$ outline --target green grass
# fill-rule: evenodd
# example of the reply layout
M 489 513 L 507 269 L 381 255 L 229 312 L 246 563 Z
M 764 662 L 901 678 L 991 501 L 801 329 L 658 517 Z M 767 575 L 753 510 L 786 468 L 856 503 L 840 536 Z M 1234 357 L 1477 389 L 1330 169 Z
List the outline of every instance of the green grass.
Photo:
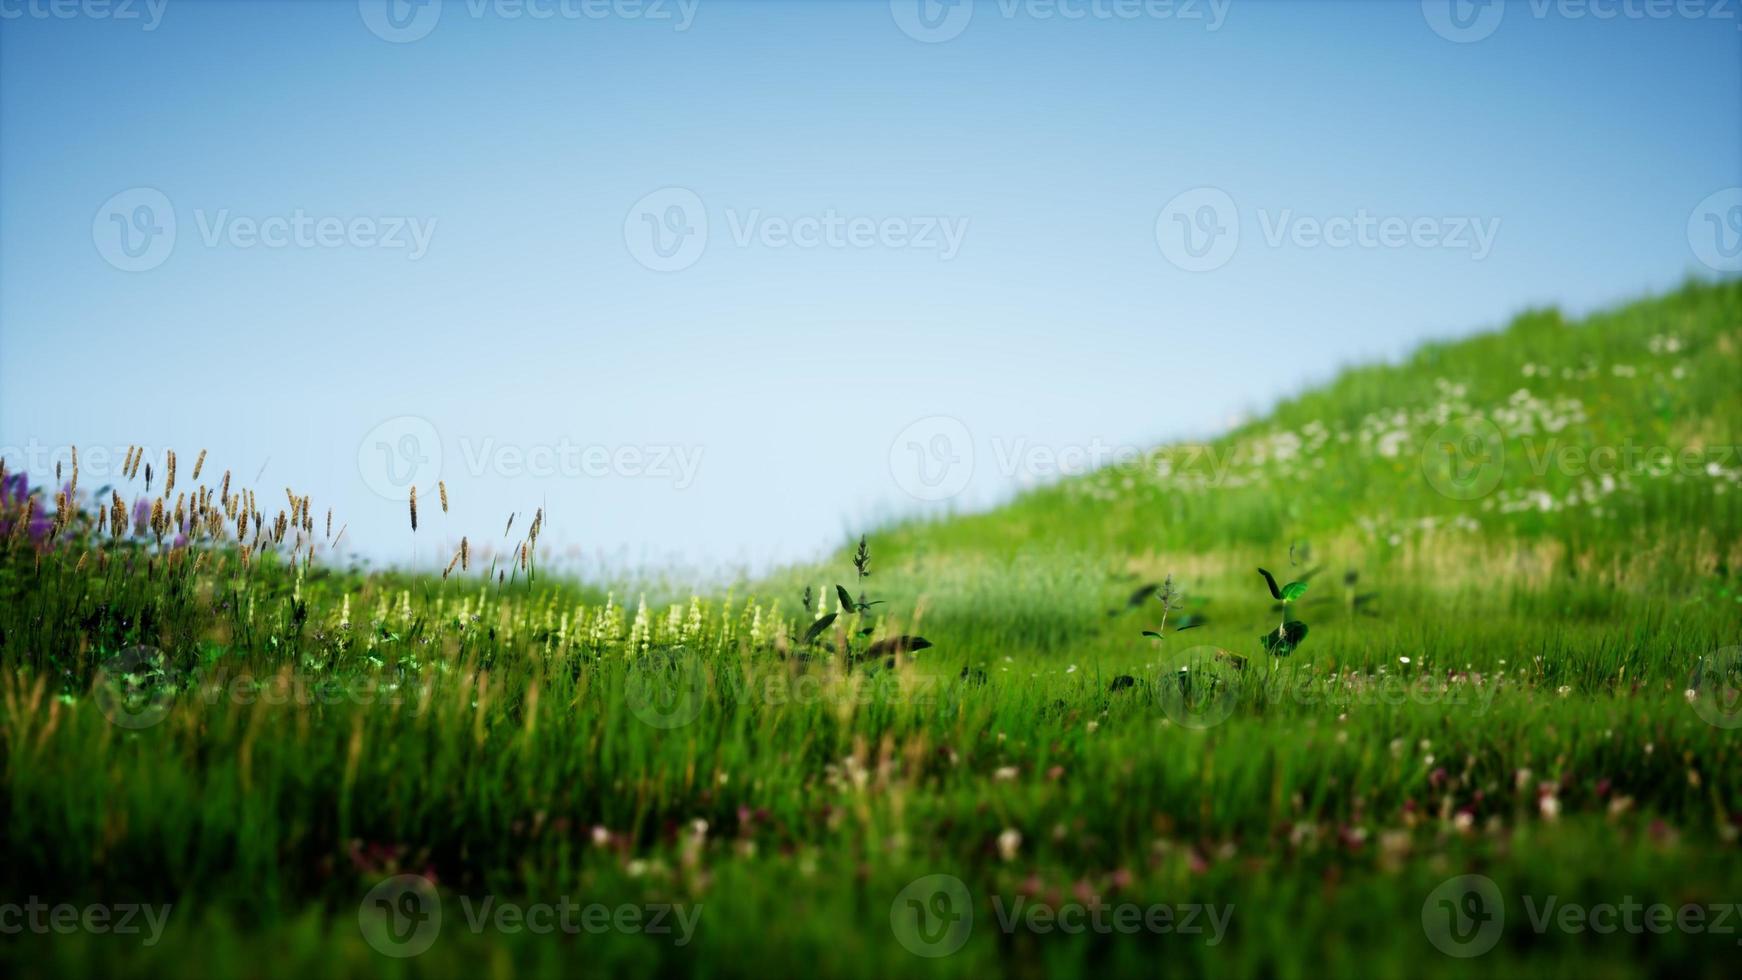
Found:
M 1728 975 L 1738 936 L 1683 931 L 1599 934 L 1532 928 L 1529 902 L 1742 903 L 1742 729 L 1710 725 L 1685 695 L 1696 667 L 1742 641 L 1742 460 L 1731 455 L 1742 419 L 1742 283 L 1698 284 L 1574 324 L 1540 311 L 1495 334 L 1427 348 L 1400 366 L 1360 368 L 1205 447 L 1163 447 L 1143 461 L 1038 488 L 996 511 L 872 530 L 872 575 L 858 584 L 846 550 L 822 567 L 789 569 L 721 596 L 668 595 L 628 598 L 540 575 L 361 573 L 306 558 L 292 559 L 296 531 L 240 562 L 232 532 L 178 548 L 146 531 L 99 543 L 89 515 L 70 522 L 53 544 L 10 534 L 0 551 L 1 902 L 173 904 L 161 941 L 86 932 L 7 936 L 0 959 L 16 975 L 570 974 L 577 969 L 727 975 L 787 970 L 846 976 L 1141 973 L 1253 975 Z M 690 942 L 617 930 L 560 937 L 468 927 L 468 905 L 514 903 L 677 904 L 700 913 Z M 1057 907 L 1097 896 L 1112 904 L 1233 907 L 1225 936 L 1067 934 L 998 927 L 1015 900 Z M 445 921 L 428 953 L 398 960 L 372 950 L 359 926 L 358 904 L 383 879 L 404 872 L 433 879 Z M 1440 883 L 1467 872 L 1487 875 L 1503 895 L 1506 921 L 1492 950 L 1470 961 L 1442 955 L 1423 928 L 1423 906 Z M 909 882 L 942 873 L 964 882 L 975 921 L 958 952 L 922 959 L 897 940 L 890 909 Z M 1500 466 L 1436 491 L 1444 423 L 1475 415 L 1498 425 Z M 1297 577 L 1318 568 L 1295 612 L 1312 630 L 1293 657 L 1266 658 L 1258 637 L 1279 623 L 1256 566 Z M 807 646 L 804 587 L 832 601 L 836 582 L 889 604 L 845 615 Z M 1151 640 L 1160 605 L 1125 597 L 1171 573 L 1201 627 Z M 836 650 L 904 632 L 924 634 L 932 648 L 850 665 Z M 1695 451 L 1682 466 L 1625 460 L 1625 447 Z M 1564 448 L 1617 450 L 1617 464 L 1542 460 Z M 117 684 L 113 658 L 142 644 L 157 652 Z M 113 724 L 117 690 L 151 725 Z M 1189 706 L 1178 695 L 1182 663 L 1200 680 Z M 1209 656 L 1219 649 L 1250 659 L 1243 672 Z

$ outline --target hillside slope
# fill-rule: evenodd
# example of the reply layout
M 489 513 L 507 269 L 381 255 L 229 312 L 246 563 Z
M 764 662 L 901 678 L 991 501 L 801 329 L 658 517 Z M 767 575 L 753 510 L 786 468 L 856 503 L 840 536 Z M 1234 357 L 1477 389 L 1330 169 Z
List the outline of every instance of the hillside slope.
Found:
M 1428 344 L 1403 364 L 1352 368 L 1331 384 L 1283 402 L 1271 415 L 1210 443 L 1162 446 L 1137 463 L 1058 482 L 988 513 L 902 527 L 886 542 L 903 548 L 962 549 L 1005 555 L 1036 545 L 1073 551 L 1202 549 L 1347 535 L 1379 550 L 1446 533 L 1558 538 L 1574 550 L 1640 546 L 1667 532 L 1704 529 L 1720 540 L 1733 540 L 1742 526 L 1742 459 L 1736 450 L 1742 425 L 1742 282 L 1700 284 L 1571 323 L 1553 309 L 1522 314 L 1503 330 L 1455 342 Z
M 985 513 L 909 522 L 871 534 L 883 574 L 871 580 L 878 596 L 921 611 L 927 634 L 965 665 L 1030 651 L 1131 671 L 1153 664 L 1154 651 L 1125 612 L 1127 596 L 1170 575 L 1199 603 L 1200 640 L 1249 650 L 1257 630 L 1275 626 L 1258 565 L 1293 574 L 1319 573 L 1310 603 L 1347 615 L 1316 623 L 1312 650 L 1359 664 L 1384 663 L 1402 644 L 1422 652 L 1442 643 L 1464 663 L 1497 656 L 1482 640 L 1528 627 L 1530 617 L 1556 616 L 1566 640 L 1597 651 L 1617 644 L 1612 626 L 1666 605 L 1734 603 L 1742 549 L 1742 281 L 1700 283 L 1571 323 L 1553 310 L 1529 312 L 1498 332 L 1426 346 L 1402 364 L 1352 368 L 1330 384 L 1281 403 L 1271 415 L 1206 444 L 1159 446 L 1138 462 L 1061 480 Z M 1449 602 L 1474 619 L 1457 637 L 1409 635 L 1411 624 L 1433 619 Z M 763 584 L 766 595 L 829 585 L 830 569 L 800 569 Z M 1687 664 L 1644 643 L 1626 656 Z

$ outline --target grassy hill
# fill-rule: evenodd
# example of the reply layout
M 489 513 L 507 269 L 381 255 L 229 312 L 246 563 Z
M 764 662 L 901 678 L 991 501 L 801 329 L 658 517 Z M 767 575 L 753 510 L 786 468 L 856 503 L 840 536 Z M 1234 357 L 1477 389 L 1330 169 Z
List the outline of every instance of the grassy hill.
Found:
M 1284 402 L 1270 416 L 1211 443 L 1160 447 L 1142 461 L 1063 482 L 990 513 L 905 529 L 901 543 L 1003 555 L 1038 542 L 1077 552 L 1174 550 L 1200 552 L 1300 538 L 1340 538 L 1373 548 L 1412 548 L 1434 534 L 1559 540 L 1573 553 L 1650 545 L 1657 535 L 1707 528 L 1720 540 L 1735 540 L 1742 461 L 1735 453 L 1742 401 L 1735 370 L 1742 364 L 1742 287 L 1701 284 L 1571 324 L 1553 310 L 1524 314 L 1503 331 L 1423 348 L 1402 365 L 1348 369 L 1332 384 Z M 1505 456 L 1466 487 L 1441 466 L 1433 439 L 1465 434 L 1457 420 L 1488 420 L 1502 438 Z
M 1538 311 L 1495 334 L 1427 348 L 1403 365 L 1357 369 L 1223 439 L 1044 487 L 992 512 L 872 531 L 863 568 L 850 548 L 825 567 L 791 569 L 734 596 L 629 597 L 457 561 L 450 577 L 350 572 L 319 561 L 329 539 L 293 498 L 283 522 L 239 491 L 120 487 L 119 532 L 96 498 L 6 495 L 0 517 L 0 810 L 7 854 L 0 894 L 72 904 L 142 902 L 171 906 L 155 942 L 86 928 L 27 930 L 0 948 L 10 973 L 560 975 L 582 969 L 734 974 L 802 969 L 825 975 L 1075 975 L 1169 971 L 1234 975 L 1727 975 L 1736 937 L 1701 928 L 1593 933 L 1534 915 L 1542 903 L 1714 905 L 1738 900 L 1742 716 L 1724 689 L 1742 684 L 1738 516 L 1742 283 L 1700 284 L 1574 324 Z M 537 932 L 529 908 L 605 906 L 604 926 Z M 1463 874 L 1482 874 L 1497 898 L 1460 925 Z M 648 933 L 655 906 L 695 912 L 693 931 Z
M 1553 310 L 1523 314 L 1503 331 L 1426 347 L 1401 365 L 1354 368 L 1329 385 L 1284 402 L 1273 414 L 1210 443 L 1159 447 L 1139 461 L 1060 481 L 991 512 L 904 525 L 876 535 L 888 574 L 881 585 L 927 601 L 927 626 L 961 652 L 992 646 L 1129 660 L 1131 630 L 1103 615 L 1138 586 L 1173 574 L 1191 591 L 1222 604 L 1269 598 L 1254 569 L 1320 568 L 1312 601 L 1336 607 L 1373 592 L 1363 608 L 1397 614 L 1363 619 L 1347 639 L 1355 642 L 1400 622 L 1410 600 L 1482 606 L 1489 614 L 1444 640 L 1476 657 L 1494 646 L 1482 633 L 1508 629 L 1488 616 L 1553 617 L 1601 627 L 1629 600 L 1700 602 L 1735 593 L 1730 570 L 1742 567 L 1742 407 L 1742 285 L 1700 284 L 1570 324 Z M 794 573 L 780 587 L 800 588 L 806 575 Z M 1206 627 L 1228 620 L 1205 612 Z

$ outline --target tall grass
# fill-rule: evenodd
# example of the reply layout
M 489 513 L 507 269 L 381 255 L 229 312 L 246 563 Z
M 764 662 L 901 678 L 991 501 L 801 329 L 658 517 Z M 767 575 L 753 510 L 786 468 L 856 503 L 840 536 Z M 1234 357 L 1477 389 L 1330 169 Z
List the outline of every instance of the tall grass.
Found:
M 1036 491 L 993 513 L 872 532 L 869 563 L 789 569 L 727 595 L 623 595 L 538 574 L 539 514 L 495 563 L 462 544 L 444 576 L 334 568 L 332 520 L 293 490 L 278 509 L 229 481 L 203 486 L 204 452 L 181 485 L 173 462 L 130 457 L 123 486 L 22 493 L 0 476 L 0 804 L 5 848 L 0 900 L 172 903 L 170 925 L 156 945 L 91 933 L 9 936 L 0 953 L 11 972 L 210 975 L 568 973 L 578 969 L 727 974 L 804 969 L 829 975 L 1075 975 L 1169 971 L 1276 976 L 1461 974 L 1422 932 L 1422 902 L 1447 877 L 1480 870 L 1513 899 L 1738 901 L 1738 730 L 1710 723 L 1709 671 L 1741 640 L 1742 459 L 1696 475 L 1533 469 L 1522 427 L 1582 448 L 1635 444 L 1712 449 L 1736 442 L 1742 285 L 1692 286 L 1576 325 L 1540 312 L 1493 336 L 1429 348 L 1400 366 L 1360 369 L 1217 442 L 1208 469 L 1180 469 L 1181 449 Z M 1721 975 L 1735 954 L 1733 936 L 1536 932 L 1514 903 L 1502 942 L 1478 964 L 1484 972 Z M 467 928 L 460 901 L 686 903 L 703 909 L 693 943 L 622 932 L 560 937 Z M 1016 898 L 1054 906 L 1099 896 L 1118 902 L 1233 905 L 1227 937 L 1073 935 L 999 930 L 996 916 Z M 448 918 L 432 951 L 403 962 L 371 950 L 357 926 L 359 902 L 381 879 L 408 872 L 435 882 Z M 1505 474 L 1485 496 L 1461 501 L 1434 490 L 1420 462 L 1440 421 L 1467 411 L 1506 421 Z M 974 934 L 952 957 L 917 959 L 891 932 L 891 901 L 913 879 L 956 875 L 974 896 Z M 1312 633 L 1289 658 L 1267 658 L 1258 639 L 1277 617 L 1257 569 L 1292 558 Z M 1153 640 L 1154 601 L 1128 597 L 1171 573 L 1196 628 Z M 1181 699 L 1177 670 L 1216 670 L 1215 698 Z M 843 606 L 836 585 L 888 604 Z

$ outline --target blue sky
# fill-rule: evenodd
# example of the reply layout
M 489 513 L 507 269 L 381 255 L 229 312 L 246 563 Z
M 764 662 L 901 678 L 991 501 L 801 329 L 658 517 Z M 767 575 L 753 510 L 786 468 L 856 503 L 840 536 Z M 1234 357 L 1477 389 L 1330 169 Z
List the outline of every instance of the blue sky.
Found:
M 1216 429 L 1350 363 L 1399 355 L 1423 339 L 1471 332 L 1537 303 L 1584 310 L 1733 268 L 1742 179 L 1742 25 L 1726 7 L 1695 17 L 1596 16 L 1581 6 L 1458 7 L 1455 20 L 1433 3 L 986 1 L 969 9 L 866 2 L 458 0 L 420 8 L 353 0 L 48 5 L 47 0 L 0 0 L 0 443 L 14 465 L 64 446 L 173 448 L 270 489 L 290 485 L 335 509 L 356 548 L 383 561 L 435 560 L 461 532 L 488 539 L 511 511 L 547 506 L 551 541 L 613 564 L 754 565 L 810 555 L 890 515 L 981 506 L 1066 460 Z M 454 510 L 413 539 L 404 527 L 404 485 L 448 481 Z

